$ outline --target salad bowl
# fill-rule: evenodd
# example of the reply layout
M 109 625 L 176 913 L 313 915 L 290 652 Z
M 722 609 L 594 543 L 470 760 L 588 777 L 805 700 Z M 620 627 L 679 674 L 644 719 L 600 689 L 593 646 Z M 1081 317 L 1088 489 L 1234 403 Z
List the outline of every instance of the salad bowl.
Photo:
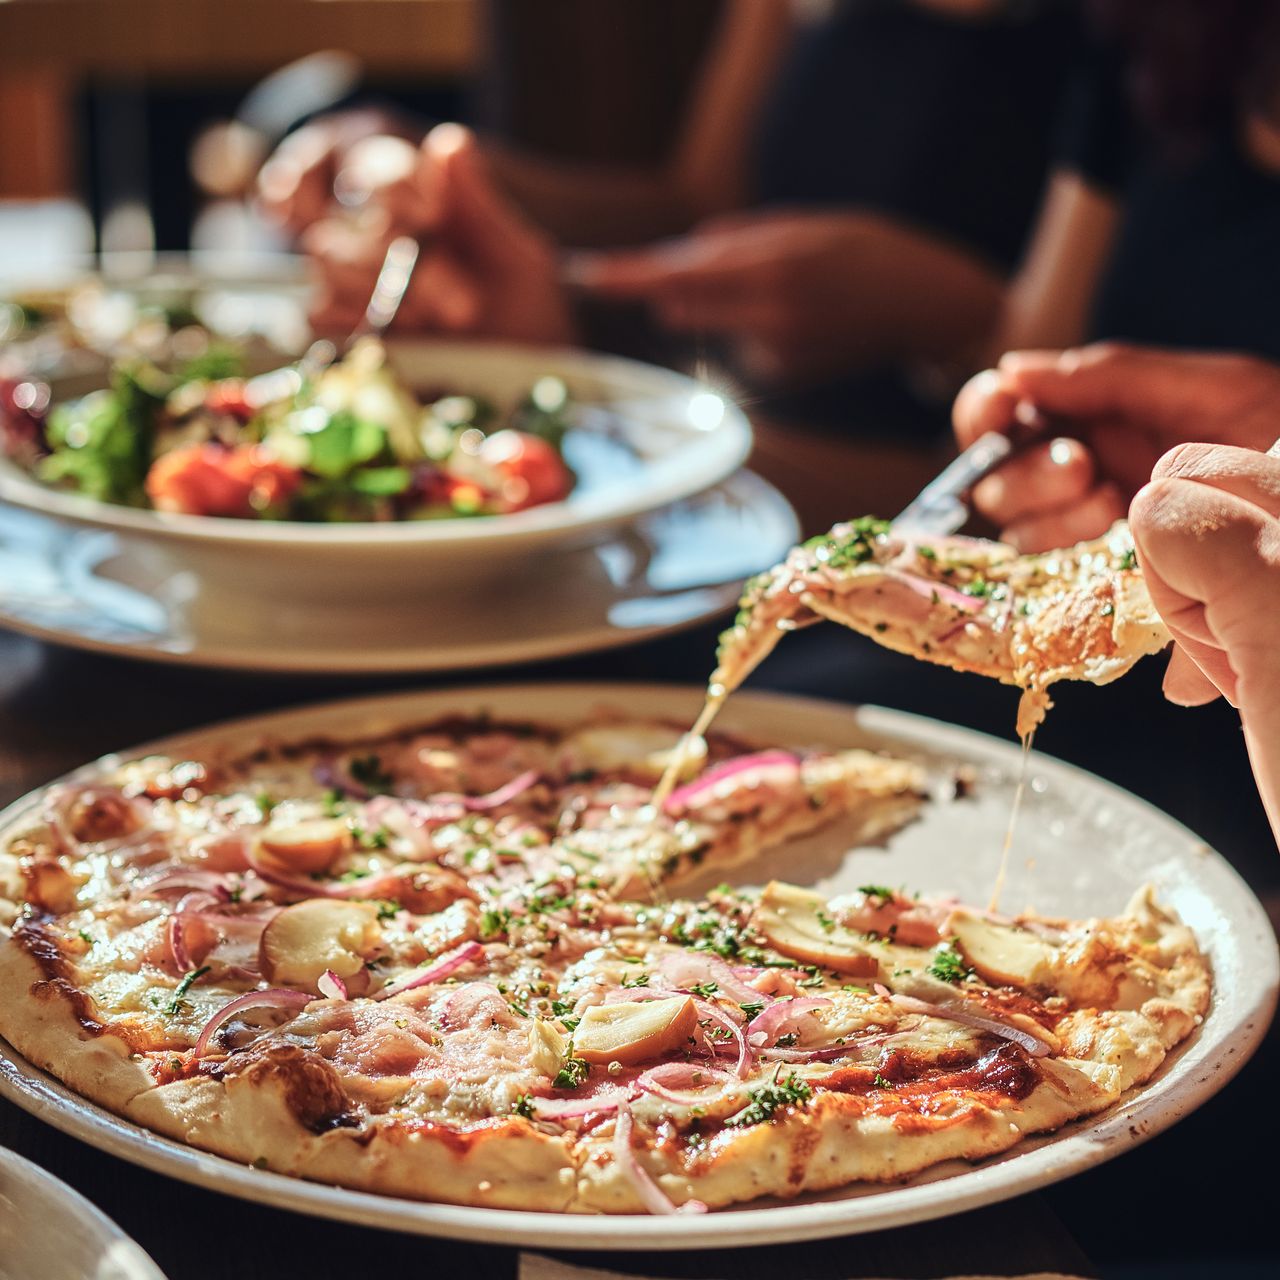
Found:
M 626 359 L 572 350 L 460 341 L 402 340 L 388 344 L 389 364 L 401 382 L 417 394 L 474 396 L 499 404 L 514 404 L 542 379 L 557 378 L 568 391 L 567 425 L 561 448 L 576 481 L 565 499 L 506 513 L 470 517 L 337 522 L 227 518 L 119 505 L 46 484 L 12 459 L 0 459 L 0 500 L 68 523 L 111 531 L 125 545 L 144 545 L 148 556 L 162 558 L 180 585 L 184 573 L 217 586 L 220 599 L 267 593 L 278 602 L 390 600 L 442 584 L 490 582 L 521 571 L 531 556 L 589 545 L 639 517 L 708 490 L 739 469 L 750 451 L 751 431 L 742 411 L 708 387 L 680 374 Z

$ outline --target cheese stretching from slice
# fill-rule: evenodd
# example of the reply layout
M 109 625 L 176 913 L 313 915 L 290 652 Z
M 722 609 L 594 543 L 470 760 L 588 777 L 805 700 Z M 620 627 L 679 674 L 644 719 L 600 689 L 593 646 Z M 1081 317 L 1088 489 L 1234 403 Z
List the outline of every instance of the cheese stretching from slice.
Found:
M 887 522 L 863 517 L 794 548 L 783 563 L 748 582 L 734 626 L 722 636 L 718 667 L 711 680 L 713 700 L 736 688 L 788 630 L 825 617 L 870 637 L 884 646 L 930 662 L 991 677 L 1025 690 L 1017 731 L 1025 737 L 1043 718 L 1049 685 L 1065 679 L 1105 684 L 1128 671 L 1142 656 L 1163 649 L 1170 637 L 1152 604 L 1137 566 L 1128 525 L 1119 521 L 1104 538 L 1060 550 L 1025 557 L 1002 543 L 968 538 L 929 538 L 896 533 Z

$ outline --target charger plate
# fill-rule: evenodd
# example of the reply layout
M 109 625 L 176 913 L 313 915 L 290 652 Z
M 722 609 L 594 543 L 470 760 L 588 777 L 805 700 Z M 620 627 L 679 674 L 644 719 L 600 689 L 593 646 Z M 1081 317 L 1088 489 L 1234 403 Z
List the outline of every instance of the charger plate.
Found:
M 1280 966 L 1276 938 L 1260 903 L 1228 863 L 1185 828 L 1142 801 L 1087 773 L 1037 753 L 1031 757 L 1027 790 L 1002 906 L 1074 917 L 1122 911 L 1133 889 L 1148 881 L 1196 932 L 1216 975 L 1213 1002 L 1203 1024 L 1150 1082 L 1127 1093 L 1112 1109 L 975 1164 L 949 1161 L 899 1185 L 852 1187 L 786 1202 L 765 1201 L 705 1215 L 668 1217 L 555 1215 L 416 1202 L 304 1182 L 190 1149 L 123 1120 L 73 1094 L 0 1041 L 0 1093 L 48 1123 L 111 1154 L 199 1186 L 281 1208 L 400 1231 L 542 1248 L 679 1250 L 810 1239 L 877 1230 L 953 1214 L 1034 1190 L 1113 1158 L 1173 1124 L 1223 1088 L 1261 1042 L 1274 1008 Z M 722 727 L 769 742 L 797 746 L 871 746 L 921 759 L 945 777 L 963 766 L 974 779 L 966 799 L 940 799 L 883 847 L 851 849 L 837 825 L 741 868 L 736 881 L 755 884 L 776 874 L 835 894 L 872 880 L 984 902 L 991 894 L 1021 763 L 1018 747 L 965 729 L 888 710 L 757 693 L 736 694 L 722 715 Z M 563 684 L 446 690 L 327 704 L 248 719 L 168 738 L 137 750 L 192 756 L 219 746 L 373 732 L 424 722 L 448 713 L 487 711 L 551 723 L 575 721 L 602 704 L 641 716 L 691 721 L 702 700 L 698 689 L 634 684 Z M 33 794 L 0 814 L 0 830 L 38 801 Z

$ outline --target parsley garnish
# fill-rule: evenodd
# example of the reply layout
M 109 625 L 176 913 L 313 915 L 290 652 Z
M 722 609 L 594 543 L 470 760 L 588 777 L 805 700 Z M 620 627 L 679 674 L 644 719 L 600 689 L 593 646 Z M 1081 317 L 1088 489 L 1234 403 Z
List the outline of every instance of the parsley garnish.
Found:
M 527 1118 L 533 1118 L 534 1113 L 533 1106 L 533 1099 L 528 1094 L 523 1094 L 516 1098 L 512 1106 L 512 1112 L 517 1115 Z
M 877 1071 L 873 1081 L 873 1087 L 880 1089 L 890 1089 L 894 1087 L 893 1083 L 887 1079 Z
M 566 1057 L 553 1083 L 555 1088 L 568 1090 L 580 1087 L 588 1077 L 590 1070 L 590 1064 L 584 1060 L 573 1056 L 573 1047 L 571 1042 Z
M 625 988 L 640 988 L 649 986 L 650 976 L 648 972 L 638 974 L 633 977 L 624 977 L 620 985 Z
M 380 758 L 376 753 L 370 755 L 352 758 L 348 766 L 349 773 L 354 780 L 371 793 L 378 794 L 390 793 L 394 781 L 390 774 L 383 770 Z
M 342 794 L 337 789 L 329 788 L 324 794 L 322 802 L 324 816 L 330 818 L 340 816 L 343 800 Z
M 828 914 L 819 907 L 815 911 L 815 917 L 823 931 L 829 934 L 833 932 L 836 926 L 835 920 Z
M 794 1032 L 790 1032 L 777 1038 L 775 1042 L 775 1047 L 793 1047 L 798 1041 L 798 1033 Z
M 749 1020 L 753 1019 L 764 1010 L 764 1001 L 739 1004 L 739 1007 L 745 1017 Z
M 944 982 L 957 983 L 968 977 L 973 971 L 964 961 L 953 942 L 948 942 L 936 948 L 931 962 L 926 969 L 928 973 Z
M 706 999 L 712 999 L 719 991 L 718 984 L 712 980 L 707 982 L 693 985 L 689 988 L 690 994 Z
M 392 900 L 380 900 L 377 905 L 377 917 L 379 921 L 388 921 L 395 917 L 402 909 L 400 903 Z
M 868 897 L 873 897 L 888 901 L 894 899 L 894 890 L 886 886 L 870 884 L 858 886 L 858 892 Z
M 481 915 L 479 924 L 481 939 L 487 939 L 501 933 L 507 932 L 512 918 L 512 911 L 506 907 L 499 909 L 486 909 Z
M 89 934 L 87 930 L 82 928 L 78 931 L 78 935 L 83 942 L 85 942 L 91 949 L 95 944 L 95 939 Z
M 201 977 L 210 971 L 210 966 L 205 966 L 187 972 L 183 977 L 175 990 L 173 998 L 166 1008 L 167 1016 L 176 1017 L 188 1003 L 185 998 L 192 985 Z
M 781 1066 L 770 1083 L 750 1092 L 751 1102 L 724 1122 L 728 1127 L 745 1127 L 771 1121 L 779 1108 L 789 1106 L 802 1106 L 812 1098 L 812 1088 L 793 1071 L 786 1079 L 781 1079 Z
M 1136 553 L 1135 549 L 1131 548 L 1123 554 L 1116 568 L 1122 571 L 1128 570 L 1132 570 L 1136 568 Z

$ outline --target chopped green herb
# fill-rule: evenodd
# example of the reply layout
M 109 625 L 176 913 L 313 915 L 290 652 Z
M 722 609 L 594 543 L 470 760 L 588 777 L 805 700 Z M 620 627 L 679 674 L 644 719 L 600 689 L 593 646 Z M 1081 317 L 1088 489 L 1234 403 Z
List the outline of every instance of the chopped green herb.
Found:
M 690 994 L 706 999 L 710 999 L 716 996 L 719 990 L 718 984 L 712 980 L 707 982 L 693 985 L 689 988 Z
M 92 947 L 95 945 L 95 939 L 89 934 L 87 930 L 82 928 L 78 931 L 78 935 L 82 941 L 86 943 L 87 946 Z
M 392 900 L 380 900 L 377 905 L 377 917 L 379 921 L 388 921 L 395 917 L 402 909 L 399 902 Z
M 573 1047 L 570 1043 L 566 1057 L 553 1083 L 555 1088 L 568 1090 L 580 1087 L 588 1077 L 590 1072 L 590 1064 L 584 1060 L 573 1056 Z
M 624 977 L 621 983 L 622 988 L 641 988 L 648 987 L 650 980 L 650 974 L 646 972 L 638 974 L 633 977 Z
M 349 773 L 354 780 L 371 793 L 384 794 L 391 791 L 394 781 L 390 774 L 383 770 L 380 758 L 376 753 L 352 758 L 348 766 Z
M 887 1079 L 877 1071 L 873 1081 L 873 1087 L 880 1089 L 890 1089 L 894 1087 L 893 1083 Z
M 781 1065 L 771 1082 L 750 1092 L 751 1103 L 727 1119 L 724 1124 L 733 1127 L 745 1127 L 771 1121 L 779 1108 L 805 1105 L 812 1097 L 812 1088 L 793 1071 L 786 1079 L 781 1079 Z
M 512 1106 L 512 1112 L 517 1115 L 527 1118 L 533 1118 L 534 1113 L 533 1106 L 533 1101 L 530 1095 L 524 1094 L 517 1097 Z
M 833 932 L 836 927 L 836 922 L 832 917 L 820 908 L 815 909 L 815 917 L 823 931 L 829 934 Z
M 927 969 L 928 973 L 944 982 L 957 983 L 968 977 L 973 971 L 964 961 L 953 942 L 947 942 L 937 947 L 933 954 L 933 958 Z
M 893 889 L 884 885 L 867 884 L 858 887 L 858 892 L 868 897 L 875 897 L 887 902 L 894 898 L 895 894 Z
M 1122 571 L 1131 570 L 1135 569 L 1137 564 L 1136 559 L 1136 553 L 1135 549 L 1131 548 L 1123 554 L 1118 563 L 1117 568 Z
M 739 1007 L 745 1017 L 749 1020 L 754 1019 L 758 1014 L 762 1012 L 765 1006 L 763 1001 L 757 1002 L 741 1003 Z
M 192 985 L 201 977 L 210 971 L 210 966 L 204 966 L 188 972 L 183 976 L 175 990 L 173 998 L 165 1009 L 169 1017 L 176 1017 L 188 1003 L 185 998 Z

